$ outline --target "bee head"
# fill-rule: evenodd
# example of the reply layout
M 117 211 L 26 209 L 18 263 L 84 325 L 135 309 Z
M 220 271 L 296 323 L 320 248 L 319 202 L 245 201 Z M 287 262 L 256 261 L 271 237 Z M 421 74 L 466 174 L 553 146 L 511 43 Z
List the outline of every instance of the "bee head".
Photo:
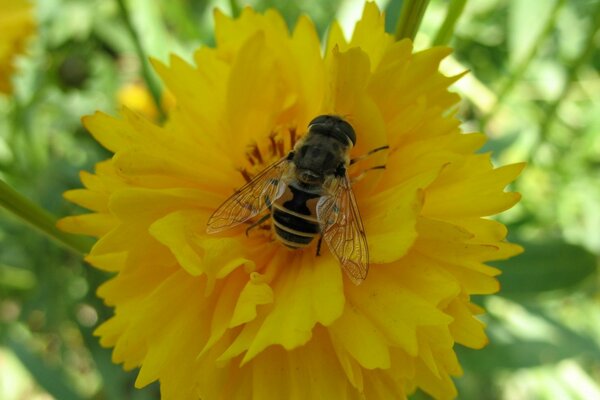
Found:
M 313 119 L 309 124 L 309 131 L 313 133 L 333 137 L 345 145 L 348 145 L 349 140 L 354 147 L 356 140 L 356 135 L 352 126 L 346 121 L 339 116 L 331 115 L 320 115 Z

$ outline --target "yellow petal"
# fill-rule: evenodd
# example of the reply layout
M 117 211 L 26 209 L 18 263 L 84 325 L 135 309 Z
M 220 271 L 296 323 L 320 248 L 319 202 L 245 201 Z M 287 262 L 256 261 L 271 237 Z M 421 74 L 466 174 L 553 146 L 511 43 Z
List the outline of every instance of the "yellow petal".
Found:
M 127 257 L 127 251 L 118 252 L 98 255 L 90 254 L 85 257 L 85 261 L 97 268 L 107 271 L 115 272 L 123 269 L 126 263 Z
M 257 315 L 256 307 L 259 305 L 269 304 L 273 303 L 274 297 L 273 290 L 264 280 L 263 276 L 256 272 L 252 272 L 250 275 L 250 279 L 239 295 L 239 297 L 229 324 L 230 328 L 252 321 Z
M 438 308 L 442 308 L 455 298 L 461 291 L 461 286 L 459 281 L 450 273 L 435 261 L 430 259 L 425 255 L 412 250 L 409 254 L 394 264 L 393 270 L 390 269 L 395 279 L 402 283 L 402 286 L 413 293 Z M 417 268 L 413 267 L 416 265 L 420 266 Z
M 330 327 L 332 338 L 339 346 L 359 363 L 363 367 L 369 369 L 373 369 L 377 368 L 386 369 L 390 368 L 390 357 L 388 349 L 388 343 L 382 332 L 362 313 L 352 303 L 348 302 L 341 317 L 336 320 Z
M 281 74 L 273 55 L 266 45 L 265 33 L 259 32 L 252 36 L 248 40 L 242 47 L 233 65 L 227 91 L 227 104 L 226 113 L 231 132 L 235 133 L 229 139 L 233 154 L 242 157 L 246 146 L 256 140 L 259 136 L 266 137 L 274 127 L 279 113 L 283 111 L 286 105 L 290 106 L 290 101 L 280 84 Z M 248 79 L 249 75 L 253 79 Z
M 69 190 L 63 193 L 63 197 L 67 200 L 80 206 L 96 212 L 102 213 L 106 213 L 108 210 L 108 195 L 104 193 L 100 193 L 89 190 L 83 189 L 75 189 L 73 190 Z
M 423 211 L 424 215 L 435 217 L 462 217 L 485 216 L 497 213 L 511 207 L 517 202 L 520 197 L 518 193 L 503 192 L 504 187 L 518 176 L 525 164 L 514 164 L 492 170 L 488 154 L 468 157 L 465 163 L 449 165 L 441 174 L 438 180 L 428 188 L 426 195 L 427 199 Z M 465 174 L 468 169 L 469 173 Z
M 138 188 L 132 188 L 119 191 L 113 194 L 110 199 L 109 208 L 116 217 L 123 221 L 136 221 L 145 222 L 149 224 L 167 214 L 182 209 L 187 209 L 198 210 L 198 212 L 211 213 L 214 208 L 222 201 L 219 197 L 209 192 L 195 189 L 166 189 L 158 190 Z
M 416 296 L 403 287 L 392 274 L 393 268 L 389 266 L 379 266 L 371 269 L 369 276 L 360 287 L 348 287 L 346 293 L 349 299 L 359 311 L 365 314 L 385 336 L 390 343 L 401 348 L 411 355 L 417 355 L 418 350 L 416 326 L 425 325 L 447 325 L 452 319 L 432 305 Z
M 340 25 L 337 21 L 333 21 L 329 28 L 327 39 L 326 51 L 325 52 L 326 58 L 331 56 L 332 53 L 337 49 L 342 52 L 348 50 L 348 43 L 344 36 L 343 32 Z
M 338 262 L 330 255 L 321 257 L 317 261 L 312 254 L 303 253 L 290 265 L 281 265 L 285 270 L 280 271 L 278 276 L 271 284 L 275 299 L 271 309 L 262 322 L 255 320 L 251 323 L 260 323 L 260 326 L 242 362 L 248 362 L 257 354 L 270 345 L 279 344 L 289 350 L 297 347 L 307 342 L 311 338 L 313 326 L 318 323 L 326 326 L 331 324 L 343 312 L 344 298 L 340 267 Z M 308 259 L 315 260 L 311 263 Z
M 62 218 L 57 223 L 57 227 L 62 230 L 70 233 L 87 235 L 96 237 L 100 237 L 104 235 L 115 227 L 118 221 L 110 215 L 102 213 L 103 214 L 87 214 Z
M 173 267 L 169 268 L 161 265 L 153 265 L 149 264 L 141 268 L 124 268 L 120 272 L 117 278 L 113 278 L 100 286 L 97 291 L 97 295 L 103 299 L 107 305 L 116 306 L 126 303 L 133 300 L 142 298 L 147 295 L 151 294 L 161 283 L 169 278 L 177 269 Z
M 199 141 L 207 142 L 207 137 L 217 138 L 217 132 L 222 131 L 222 127 L 213 116 L 224 114 L 224 96 L 227 79 L 229 72 L 229 65 L 218 58 L 211 55 L 214 50 L 203 47 L 195 55 L 197 67 L 193 67 L 180 58 L 174 55 L 170 57 L 170 65 L 167 66 L 156 60 L 151 60 L 154 68 L 177 100 L 176 118 L 181 118 L 180 115 L 184 115 L 195 125 L 195 129 L 182 131 Z M 216 139 L 212 145 L 216 145 Z
M 454 319 L 449 328 L 456 342 L 468 347 L 478 349 L 482 348 L 489 342 L 484 330 L 485 325 L 474 317 L 466 305 L 460 300 L 456 298 L 445 311 L 451 315 Z
M 227 360 L 247 350 L 242 363 L 247 363 L 266 348 L 272 345 L 279 344 L 289 350 L 304 344 L 311 338 L 312 330 L 316 324 L 329 325 L 341 315 L 344 303 L 342 280 L 339 264 L 331 255 L 322 256 L 317 259 L 311 254 L 303 253 L 294 258 L 292 262 L 282 263 L 286 258 L 287 250 L 281 250 L 278 262 L 276 257 L 272 263 L 280 268 L 277 275 L 270 284 L 274 294 L 274 303 L 255 319 L 246 325 L 232 346 L 220 357 L 221 361 Z
M 150 234 L 161 243 L 169 248 L 181 266 L 192 275 L 207 274 L 207 292 L 212 291 L 216 279 L 224 277 L 236 268 L 245 265 L 250 269 L 254 269 L 254 262 L 247 257 L 246 253 L 239 240 L 235 239 L 208 237 L 205 230 L 208 213 L 191 210 L 185 210 L 171 213 L 153 223 L 149 229 Z
M 357 103 L 361 98 L 364 92 L 368 82 L 370 64 L 368 56 L 360 48 L 353 48 L 345 52 L 341 52 L 338 48 L 334 48 L 331 54 L 327 59 L 328 92 L 323 109 L 327 113 L 331 113 L 344 116 L 351 115 L 355 110 Z M 350 123 L 354 122 L 349 117 Z
M 201 351 L 197 357 L 198 360 L 205 358 L 210 351 L 213 350 L 218 341 L 221 340 L 228 331 L 231 319 L 235 310 L 240 294 L 247 283 L 247 273 L 239 269 L 234 271 L 220 282 L 217 282 L 218 287 L 214 292 L 218 298 L 216 302 L 215 307 L 210 324 L 210 336 Z
M 124 120 L 111 117 L 104 113 L 96 112 L 95 115 L 83 117 L 82 122 L 85 127 L 99 143 L 109 150 L 113 152 L 127 148 L 133 144 L 132 136 L 134 136 L 129 125 Z
M 371 61 L 371 67 L 376 68 L 385 53 L 394 42 L 394 38 L 385 32 L 385 20 L 384 16 L 379 10 L 375 2 L 366 2 L 361 19 L 357 23 L 349 46 L 355 46 L 359 47 L 368 54 Z
M 391 151 L 386 163 L 387 170 L 395 172 L 387 175 L 380 185 L 380 190 L 384 190 L 390 187 L 393 187 L 418 174 L 434 170 L 439 170 L 450 162 L 462 159 L 463 155 L 471 153 L 480 148 L 485 142 L 485 136 L 480 134 L 460 134 L 455 132 L 439 136 L 433 137 L 423 137 L 418 140 L 411 141 L 398 148 Z
M 417 236 L 415 225 L 423 203 L 423 188 L 427 187 L 432 180 L 437 176 L 437 171 L 422 174 L 391 189 L 371 197 L 361 208 L 368 240 L 370 259 L 372 263 L 388 263 L 400 259 L 412 245 Z
M 421 389 L 435 398 L 440 400 L 447 399 L 453 399 L 457 396 L 457 392 L 453 382 L 448 374 L 444 374 L 439 377 L 434 374 L 423 362 L 418 362 L 416 372 L 416 382 Z
M 307 16 L 301 16 L 298 20 L 293 33 L 291 43 L 291 49 L 297 69 L 297 75 L 293 77 L 299 82 L 299 105 L 296 111 L 297 117 L 296 117 L 299 128 L 305 128 L 312 119 L 318 115 L 320 106 L 323 101 L 325 90 L 325 66 L 321 56 L 321 50 L 318 35 L 312 22 Z

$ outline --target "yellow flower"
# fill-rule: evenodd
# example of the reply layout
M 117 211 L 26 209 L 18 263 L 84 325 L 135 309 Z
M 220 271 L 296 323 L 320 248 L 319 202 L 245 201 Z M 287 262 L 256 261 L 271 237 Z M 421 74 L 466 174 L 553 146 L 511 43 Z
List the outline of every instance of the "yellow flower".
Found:
M 374 3 L 368 3 L 350 41 L 345 40 L 338 25 L 333 23 L 323 52 L 312 21 L 302 16 L 290 34 L 280 14 L 268 10 L 263 16 L 247 8 L 236 21 L 216 11 L 216 48 L 201 48 L 195 55 L 196 67 L 172 56 L 169 67 L 155 62 L 155 67 L 178 104 L 161 127 L 125 109 L 119 119 L 99 113 L 84 119 L 85 126 L 99 142 L 116 155 L 97 165 L 94 175 L 83 171 L 81 177 L 86 189 L 67 191 L 66 198 L 93 212 L 63 219 L 60 225 L 64 230 L 99 237 L 86 260 L 96 267 L 117 274 L 97 291 L 116 314 L 96 330 L 104 346 L 114 347 L 113 360 L 128 369 L 141 367 L 136 383 L 139 388 L 160 379 L 163 399 L 402 399 L 418 387 L 440 399 L 457 395 L 451 377 L 462 374 L 453 345 L 481 348 L 487 343 L 483 325 L 473 316 L 483 311 L 470 302 L 470 295 L 496 293 L 498 270 L 484 263 L 518 254 L 521 248 L 505 242 L 506 227 L 485 217 L 506 210 L 518 202 L 519 194 L 502 191 L 519 174 L 522 164 L 493 169 L 489 154 L 474 153 L 486 142 L 483 134 L 462 134 L 454 114 L 459 97 L 446 89 L 459 77 L 445 77 L 438 72 L 438 64 L 450 51 L 440 47 L 413 54 L 410 40 L 396 42 L 384 30 L 384 19 Z M 305 134 L 309 121 L 320 114 L 337 114 L 349 120 L 356 131 L 357 141 L 352 157 L 386 144 L 391 147 L 351 166 L 354 174 L 373 165 L 386 164 L 386 170 L 371 171 L 353 187 L 368 237 L 371 264 L 368 278 L 357 287 L 342 272 L 338 262 L 326 248 L 316 257 L 314 247 L 293 251 L 272 240 L 270 232 L 258 229 L 247 237 L 242 229 L 226 231 L 220 236 L 206 234 L 207 219 L 223 201 L 245 182 L 243 174 L 254 174 L 290 150 L 293 135 Z
M 119 105 L 144 116 L 149 119 L 154 120 L 158 119 L 159 115 L 158 111 L 150 93 L 146 87 L 142 83 L 136 82 L 124 84 L 117 92 L 117 101 Z M 169 91 L 163 91 L 161 98 L 161 105 L 164 110 L 168 111 L 172 109 L 175 101 L 172 95 Z
M 13 60 L 15 56 L 23 52 L 27 38 L 34 31 L 34 24 L 32 12 L 32 8 L 29 1 L 23 0 L 0 0 L 0 92 L 9 94 L 12 90 L 10 79 L 14 70 Z

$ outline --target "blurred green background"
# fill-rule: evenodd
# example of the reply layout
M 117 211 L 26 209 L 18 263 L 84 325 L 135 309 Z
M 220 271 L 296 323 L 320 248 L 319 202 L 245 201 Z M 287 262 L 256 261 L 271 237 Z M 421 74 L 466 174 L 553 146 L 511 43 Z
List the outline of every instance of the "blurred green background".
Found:
M 600 38 L 600 2 L 596 0 L 470 0 L 460 16 L 450 43 L 457 51 L 442 64 L 447 75 L 468 69 L 472 72 L 452 87 L 464 97 L 460 113 L 466 131 L 485 131 L 491 139 L 483 151 L 493 151 L 498 165 L 525 160 L 530 164 L 513 188 L 524 195 L 520 204 L 499 218 L 510 227 L 510 239 L 525 246 L 526 253 L 509 261 L 494 264 L 503 270 L 500 294 L 476 300 L 488 309 L 485 319 L 492 344 L 480 351 L 457 348 L 466 375 L 457 381 L 460 399 L 600 399 L 600 286 L 597 273 L 600 250 Z M 79 187 L 78 170 L 91 170 L 94 163 L 109 156 L 82 128 L 79 118 L 98 109 L 113 114 L 122 101 L 152 117 L 158 117 L 143 86 L 140 62 L 115 0 L 40 0 L 34 3 L 39 33 L 29 41 L 28 54 L 19 58 L 14 95 L 0 97 L 0 178 L 55 215 L 62 216 L 79 212 L 60 197 L 64 190 Z M 110 363 L 110 351 L 100 348 L 91 331 L 112 313 L 95 296 L 95 289 L 108 276 L 82 263 L 79 256 L 59 246 L 0 209 L 0 399 L 157 399 L 157 384 L 141 390 L 132 389 L 135 376 Z M 348 34 L 362 11 L 362 0 L 305 1 L 267 0 L 244 1 L 132 0 L 126 2 L 146 53 L 165 62 L 171 52 L 188 59 L 199 45 L 212 45 L 212 8 L 219 7 L 231 14 L 247 3 L 258 9 L 277 8 L 291 25 L 302 12 L 311 16 L 323 36 L 330 21 L 337 18 Z M 415 42 L 418 50 L 444 39 L 437 35 L 451 2 L 431 0 Z M 376 1 L 386 12 L 389 31 L 393 32 L 403 1 Z M 414 398 L 428 398 L 419 392 Z

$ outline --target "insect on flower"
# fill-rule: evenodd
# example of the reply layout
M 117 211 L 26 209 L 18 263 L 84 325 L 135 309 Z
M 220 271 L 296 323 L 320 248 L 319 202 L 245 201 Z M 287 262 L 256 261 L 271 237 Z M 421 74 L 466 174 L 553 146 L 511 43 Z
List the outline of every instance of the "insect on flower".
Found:
M 306 247 L 319 235 L 316 253 L 320 253 L 321 242 L 324 238 L 331 252 L 336 256 L 344 270 L 355 284 L 359 284 L 366 278 L 369 265 L 368 245 L 362 221 L 352 189 L 347 167 L 362 158 L 350 159 L 349 152 L 356 143 L 356 134 L 352 126 L 345 120 L 335 115 L 320 115 L 310 122 L 307 133 L 286 156 L 270 165 L 225 201 L 211 216 L 207 225 L 207 233 L 217 233 L 238 226 L 265 211 L 270 211 L 251 225 L 245 233 L 271 218 L 275 238 L 290 249 L 300 249 Z M 367 155 L 386 149 L 388 145 L 371 150 Z M 377 166 L 370 169 L 381 169 L 385 166 Z

